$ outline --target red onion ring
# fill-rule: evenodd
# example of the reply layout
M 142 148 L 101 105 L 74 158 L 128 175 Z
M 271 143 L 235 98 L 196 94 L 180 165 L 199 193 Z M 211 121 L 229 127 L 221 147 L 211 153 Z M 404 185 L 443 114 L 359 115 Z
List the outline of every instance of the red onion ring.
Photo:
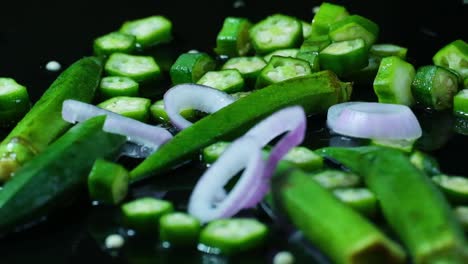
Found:
M 195 109 L 207 113 L 213 113 L 235 101 L 233 97 L 226 93 L 216 89 L 206 86 L 194 84 L 181 84 L 173 87 L 164 94 L 164 106 L 171 123 L 177 128 L 181 130 L 193 124 L 180 115 L 180 111 L 187 109 Z

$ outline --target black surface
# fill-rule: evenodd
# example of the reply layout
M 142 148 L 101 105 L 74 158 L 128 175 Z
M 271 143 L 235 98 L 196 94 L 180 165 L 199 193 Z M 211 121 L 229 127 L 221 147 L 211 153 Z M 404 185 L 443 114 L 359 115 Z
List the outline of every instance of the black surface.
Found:
M 272 13 L 283 13 L 296 16 L 307 21 L 312 19 L 312 8 L 321 1 L 271 0 L 245 0 L 242 8 L 233 8 L 233 1 L 145 1 L 141 0 L 119 1 L 98 0 L 64 1 L 45 0 L 41 1 L 3 1 L 0 5 L 0 76 L 8 76 L 27 86 L 33 100 L 37 100 L 58 74 L 45 71 L 44 66 L 50 60 L 58 60 L 64 68 L 81 57 L 91 55 L 92 40 L 98 36 L 117 29 L 123 21 L 157 14 L 166 16 L 174 22 L 175 39 L 170 46 L 176 51 L 195 49 L 212 53 L 216 36 L 226 16 L 245 16 L 255 22 Z M 126 258 L 114 259 L 100 249 L 90 230 L 95 224 L 89 219 L 102 213 L 104 217 L 96 217 L 101 220 L 109 216 L 110 228 L 114 228 L 112 213 L 103 212 L 104 208 L 92 208 L 84 197 L 73 206 L 60 212 L 48 221 L 29 230 L 0 240 L 0 263 L 82 263 L 89 261 L 100 263 L 128 263 L 133 256 L 133 263 L 228 263 L 224 260 L 213 261 L 193 252 L 164 254 L 156 250 L 154 245 L 128 247 Z M 430 64 L 433 54 L 441 47 L 452 40 L 461 38 L 467 41 L 466 20 L 468 16 L 467 5 L 463 5 L 463 0 L 429 1 L 414 2 L 402 1 L 355 0 L 351 1 L 331 1 L 345 5 L 350 12 L 368 17 L 379 24 L 381 31 L 379 42 L 392 42 L 409 48 L 408 59 L 416 66 Z M 429 115 L 426 127 L 436 131 L 433 139 L 441 142 L 437 148 L 430 151 L 439 159 L 443 172 L 467 175 L 466 154 L 468 147 L 467 137 L 451 132 L 450 120 L 444 117 L 438 119 Z M 243 259 L 243 263 L 262 263 L 270 261 L 273 250 L 287 248 L 284 238 L 272 237 L 278 241 L 270 245 L 266 252 L 261 252 Z M 171 198 L 177 198 L 183 203 L 188 192 L 171 192 Z M 106 229 L 99 225 L 98 231 L 105 233 Z M 371 87 L 359 87 L 370 91 Z M 445 141 L 443 135 L 448 133 Z M 232 263 L 241 261 L 233 259 Z M 314 144 L 320 144 L 317 139 Z

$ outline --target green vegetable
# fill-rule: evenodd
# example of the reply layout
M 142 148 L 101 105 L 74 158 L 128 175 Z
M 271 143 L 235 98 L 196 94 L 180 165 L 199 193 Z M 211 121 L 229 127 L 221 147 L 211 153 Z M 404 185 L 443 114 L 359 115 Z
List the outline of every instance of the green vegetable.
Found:
M 434 55 L 432 59 L 434 64 L 440 66 L 452 69 L 458 72 L 463 79 L 468 77 L 468 44 L 464 41 L 459 39 L 447 44 L 443 47 Z
M 262 58 L 257 56 L 251 57 L 240 57 L 230 58 L 222 67 L 223 70 L 228 69 L 234 69 L 238 70 L 244 79 L 247 85 L 253 86 L 256 80 L 262 69 L 266 66 L 266 62 Z
M 15 80 L 10 78 L 0 77 L 0 127 L 5 127 L 9 126 L 13 124 L 23 117 L 30 108 L 31 104 L 28 92 L 25 86 L 18 84 Z
M 246 131 L 255 123 L 277 110 L 290 105 L 301 105 L 307 113 L 316 113 L 324 111 L 331 105 L 347 100 L 343 95 L 348 85 L 339 81 L 335 74 L 329 71 L 323 71 L 307 76 L 299 77 L 275 84 L 254 92 L 247 96 L 239 99 L 233 103 L 202 119 L 180 132 L 170 141 L 163 145 L 160 149 L 137 166 L 131 173 L 132 181 L 138 180 L 148 176 L 157 174 L 173 166 L 198 154 L 201 149 L 217 141 L 230 140 Z
M 378 228 L 358 213 L 337 199 L 328 191 L 312 180 L 310 176 L 298 170 L 287 170 L 283 173 L 278 174 L 273 178 L 272 187 L 275 207 L 280 209 L 288 218 L 306 237 L 335 263 L 377 263 L 384 257 L 386 263 L 404 263 L 405 253 L 402 248 L 384 235 Z
M 396 56 L 404 60 L 406 59 L 407 51 L 409 49 L 393 44 L 375 44 L 371 46 L 369 51 L 371 55 L 373 55 L 381 58 L 391 56 Z
M 227 148 L 230 144 L 230 142 L 220 141 L 203 148 L 202 153 L 202 158 L 204 162 L 209 163 L 207 164 L 213 163 L 218 159 Z
M 447 199 L 453 203 L 462 204 L 468 204 L 468 178 L 460 176 L 451 176 L 443 174 L 439 174 L 432 177 L 432 179 L 443 192 L 446 195 Z
M 304 41 L 300 47 L 300 51 L 303 52 L 319 52 L 332 43 L 328 35 L 322 35 L 320 36 L 313 36 L 306 39 Z
M 210 222 L 201 232 L 199 242 L 206 247 L 210 247 L 210 251 L 215 251 L 227 255 L 231 255 L 257 248 L 265 242 L 268 234 L 268 228 L 262 223 L 255 219 L 243 218 L 233 218 L 229 219 L 221 219 Z
M 105 70 L 108 75 L 115 76 L 119 76 L 128 77 L 140 83 L 144 82 L 153 81 L 157 80 L 161 78 L 161 72 L 160 68 L 156 62 L 152 57 L 148 56 L 129 55 L 122 53 L 113 53 L 106 62 L 105 66 Z
M 299 46 L 303 39 L 302 26 L 300 21 L 293 17 L 280 14 L 274 14 L 255 24 L 250 30 L 250 37 L 254 48 L 257 53 L 262 54 L 268 53 L 280 49 L 293 48 Z
M 368 60 L 368 52 L 364 40 L 360 39 L 351 40 L 335 42 L 329 45 L 321 51 L 319 53 L 319 60 L 321 69 L 326 69 L 334 71 L 338 76 L 344 76 L 367 66 Z
M 379 32 L 379 28 L 377 24 L 370 20 L 364 17 L 357 15 L 352 15 L 346 17 L 339 21 L 330 25 L 330 29 L 329 34 L 330 38 L 333 42 L 350 40 L 359 39 L 359 38 L 364 40 L 366 46 L 369 48 L 374 44 L 378 37 Z
M 162 43 L 166 43 L 172 40 L 172 25 L 171 21 L 166 18 L 162 16 L 149 16 L 151 17 L 142 18 L 134 20 L 124 22 L 119 31 L 136 37 L 136 43 L 142 48 L 147 48 L 147 47 Z
M 320 154 L 338 161 L 363 177 L 367 186 L 376 196 L 380 204 L 381 210 L 386 220 L 407 248 L 416 264 L 425 263 L 466 263 L 468 259 L 468 245 L 462 231 L 461 227 L 454 217 L 449 204 L 428 177 L 414 166 L 403 152 L 389 148 L 379 147 L 337 148 L 330 147 L 316 151 Z
M 69 128 L 71 125 L 63 120 L 61 114 L 62 104 L 65 99 L 73 99 L 85 102 L 91 102 L 99 82 L 102 68 L 100 60 L 93 57 L 88 57 L 79 60 L 74 63 L 59 76 L 45 92 L 26 115 L 19 122 L 2 142 L 0 145 L 0 181 L 4 181 L 8 180 L 11 174 L 38 153 L 42 152 L 47 146 Z
M 370 144 L 373 145 L 386 147 L 393 148 L 406 152 L 411 152 L 413 149 L 416 139 L 400 139 L 396 140 L 378 139 L 371 139 Z
M 371 54 L 369 54 L 367 66 L 356 71 L 351 72 L 346 76 L 347 80 L 351 81 L 360 86 L 372 86 L 373 83 L 378 71 L 381 60 L 381 58 Z
M 121 96 L 138 96 L 139 90 L 139 84 L 132 79 L 127 77 L 113 76 L 109 76 L 101 79 L 99 89 L 99 93 L 102 98 L 107 99 L 114 97 Z
M 199 220 L 185 213 L 177 212 L 169 213 L 161 217 L 159 222 L 160 234 L 160 240 L 164 243 L 168 243 L 170 247 L 180 247 L 195 246 L 198 241 L 201 228 L 201 224 Z
M 295 166 L 303 170 L 308 171 L 312 171 L 323 167 L 323 158 L 315 153 L 311 150 L 305 147 L 300 146 L 294 147 L 282 158 Z
M 138 232 L 141 232 L 147 234 L 156 233 L 158 229 L 159 225 L 160 218 L 164 215 L 170 213 L 174 210 L 172 203 L 168 201 L 156 199 L 151 197 L 143 197 L 126 203 L 121 206 L 121 208 L 124 224 L 128 227 L 134 229 Z
M 114 97 L 100 103 L 97 106 L 106 110 L 131 118 L 138 120 L 142 122 L 147 122 L 149 115 L 149 109 L 151 105 L 151 100 L 146 98 L 137 97 L 117 96 L 119 97 Z
M 376 217 L 378 210 L 378 203 L 377 199 L 373 193 L 366 188 L 344 188 L 342 189 L 337 189 L 333 190 L 333 194 L 341 201 L 364 216 L 371 217 Z
M 210 71 L 204 74 L 196 83 L 218 89 L 227 93 L 233 93 L 241 91 L 244 89 L 245 82 L 242 76 L 238 70 L 230 69 L 225 70 L 215 71 Z
M 301 20 L 303 36 L 304 39 L 308 39 L 306 38 L 310 37 L 311 33 L 311 24 L 307 22 Z
M 275 56 L 286 57 L 290 57 L 295 58 L 297 55 L 299 51 L 299 49 L 295 48 L 290 48 L 288 49 L 282 49 L 276 50 L 264 56 L 264 60 L 268 63 L 274 55 Z
M 427 153 L 417 150 L 416 150 L 411 153 L 410 157 L 410 162 L 419 169 L 424 172 L 429 176 L 433 176 L 439 174 L 440 174 L 440 168 L 438 163 L 436 159 Z
M 318 72 L 320 69 L 319 60 L 319 56 L 318 52 L 305 52 L 299 51 L 296 57 L 299 59 L 303 60 L 308 62 L 312 72 Z
M 105 35 L 99 37 L 95 39 L 93 45 L 94 53 L 99 56 L 102 55 L 109 55 L 116 52 L 125 53 L 131 53 L 135 50 L 136 46 L 136 40 L 135 36 L 128 34 L 117 32 L 112 32 Z
M 466 234 L 468 231 L 468 206 L 458 206 L 454 208 L 454 212 L 456 217 L 461 224 Z
M 154 119 L 163 123 L 169 123 L 170 121 L 166 111 L 164 107 L 164 102 L 163 100 L 159 100 L 157 101 L 151 105 L 149 109 L 151 114 Z M 182 116 L 187 119 L 192 121 L 196 118 L 197 114 L 196 115 L 196 110 L 192 109 L 185 109 L 180 112 L 181 116 Z
M 257 78 L 255 86 L 256 90 L 272 84 L 284 81 L 285 80 L 301 76 L 308 75 L 312 73 L 309 63 L 303 60 L 287 57 L 273 56 L 266 66 L 262 70 Z
M 325 169 L 325 170 L 312 174 L 312 178 L 321 186 L 327 189 L 347 188 L 354 187 L 358 186 L 361 181 L 360 177 L 352 173 L 342 171 L 333 169 Z
M 216 66 L 216 63 L 208 54 L 200 52 L 195 53 L 185 53 L 179 56 L 175 62 L 172 66 L 170 70 L 170 74 L 173 86 L 174 85 L 185 83 L 194 83 L 200 79 L 206 72 L 215 70 Z
M 233 17 L 227 17 L 224 21 L 223 26 L 220 32 L 218 33 L 216 41 L 217 45 L 214 51 L 220 55 L 226 55 L 231 57 L 247 55 L 251 48 L 249 33 L 250 28 L 252 25 L 249 20 L 245 18 Z
M 458 77 L 451 71 L 445 68 L 433 65 L 427 65 L 429 66 L 424 66 L 417 69 L 416 74 L 412 83 L 412 90 L 414 97 L 422 106 L 432 108 L 436 110 L 452 109 L 454 97 L 458 90 Z
M 457 115 L 463 117 L 467 117 L 468 115 L 468 89 L 463 89 L 456 94 L 453 99 L 453 112 Z
M 102 202 L 110 204 L 118 204 L 124 199 L 127 194 L 128 189 L 129 173 L 122 165 L 104 160 L 105 159 L 96 159 L 88 177 L 88 189 L 90 197 L 94 200 L 102 201 Z
M 5 184 L 0 192 L 0 232 L 7 231 L 13 228 L 47 214 L 65 204 L 75 197 L 75 192 L 85 185 L 87 176 L 95 160 L 101 158 L 116 158 L 121 146 L 125 143 L 126 137 L 105 132 L 101 129 L 105 119 L 103 116 L 90 119 L 73 127 L 41 153 L 27 163 L 21 168 L 15 172 L 15 176 Z
M 408 105 L 408 106 L 412 105 L 414 101 L 411 89 L 411 85 L 415 75 L 415 69 L 411 64 L 395 56 L 382 58 L 377 74 L 373 83 L 374 90 L 378 98 L 378 101 L 382 103 L 388 103 Z
M 311 37 L 321 36 L 328 35 L 330 27 L 334 23 L 342 20 L 349 15 L 349 14 L 344 6 L 334 4 L 327 2 L 323 2 L 320 6 L 312 21 L 311 26 Z

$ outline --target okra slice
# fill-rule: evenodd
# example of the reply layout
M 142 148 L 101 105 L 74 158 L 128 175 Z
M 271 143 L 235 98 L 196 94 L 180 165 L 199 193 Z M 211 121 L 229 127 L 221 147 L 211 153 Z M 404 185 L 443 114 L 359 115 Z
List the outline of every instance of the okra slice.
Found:
M 143 197 L 126 203 L 121 206 L 122 215 L 124 224 L 128 227 L 140 232 L 147 233 L 156 233 L 158 229 L 159 225 L 159 221 L 162 216 L 169 213 L 173 212 L 174 208 L 171 202 L 150 197 Z
M 309 37 L 310 37 L 311 33 L 311 23 L 306 22 L 301 20 L 302 30 L 303 34 L 303 38 L 306 39 Z
M 376 44 L 372 45 L 369 51 L 372 55 L 376 56 L 381 58 L 391 56 L 396 56 L 404 60 L 406 59 L 407 51 L 408 49 L 404 47 L 397 45 L 384 43 L 386 44 Z
M 453 103 L 453 110 L 456 115 L 463 117 L 467 117 L 468 115 L 468 89 L 464 89 L 460 91 L 454 96 Z
M 161 76 L 161 71 L 159 66 L 153 58 L 149 56 L 128 55 L 123 53 L 113 53 L 106 62 L 105 66 L 105 70 L 108 75 L 115 76 L 119 76 L 128 77 L 140 83 L 154 80 L 158 80 Z
M 163 123 L 169 123 L 170 121 L 164 106 L 164 100 L 161 99 L 152 104 L 149 109 L 151 114 L 154 119 L 159 121 Z M 190 120 L 194 120 L 197 114 L 196 110 L 192 109 L 185 109 L 180 112 L 180 113 L 185 119 Z
M 283 160 L 289 161 L 289 162 L 297 167 L 306 171 L 310 171 L 322 168 L 323 166 L 323 158 L 311 150 L 305 147 L 300 146 L 292 148 L 284 157 Z
M 312 177 L 319 185 L 327 189 L 332 189 L 343 188 L 354 187 L 358 186 L 361 182 L 360 177 L 352 173 L 331 169 L 327 169 L 313 174 Z
M 88 176 L 88 189 L 90 197 L 94 200 L 100 201 L 109 204 L 117 204 L 124 200 L 125 196 L 127 195 L 129 179 L 129 172 L 122 165 L 101 159 L 97 159 L 94 164 Z
M 216 66 L 216 62 L 207 54 L 202 52 L 193 53 L 190 52 L 180 55 L 172 66 L 170 70 L 170 75 L 173 85 L 185 83 L 194 83 L 200 79 L 206 72 L 210 71 L 215 70 Z
M 458 206 L 454 208 L 454 212 L 457 219 L 461 224 L 466 234 L 467 232 L 468 234 L 468 206 Z
M 210 71 L 204 74 L 196 83 L 218 89 L 227 93 L 233 93 L 241 91 L 244 89 L 244 80 L 242 76 L 238 70 L 232 69 L 225 70 L 215 71 Z
M 13 78 L 0 77 L 0 115 L 3 119 L 0 119 L 0 126 L 8 126 L 22 118 L 26 112 L 30 109 L 31 104 L 28 92 L 25 86 L 18 84 Z
M 268 229 L 266 225 L 255 219 L 245 218 L 233 218 L 229 219 L 221 219 L 210 222 L 201 232 L 199 241 L 201 244 L 201 250 L 205 247 L 210 247 L 210 250 L 216 251 L 223 254 L 231 255 L 260 247 L 266 240 L 268 233 Z
M 353 39 L 355 40 L 350 40 L 335 42 L 331 44 L 322 50 L 319 54 L 320 67 L 323 69 L 327 69 L 335 72 L 339 76 L 344 76 L 349 74 L 362 68 L 366 67 L 368 60 L 368 51 L 365 44 L 364 40 L 360 39 Z
M 116 52 L 125 53 L 130 53 L 134 51 L 136 47 L 136 40 L 135 36 L 129 34 L 118 32 L 112 32 L 105 35 L 99 37 L 95 39 L 93 45 L 94 53 L 97 55 L 109 55 Z
M 256 79 L 261 71 L 266 65 L 266 63 L 264 59 L 258 56 L 254 56 L 250 57 L 238 57 L 232 58 L 225 62 L 225 63 L 222 67 L 223 70 L 228 69 L 234 69 L 238 70 L 246 81 L 249 80 Z
M 406 152 L 411 152 L 413 149 L 416 139 L 412 140 L 402 139 L 391 140 L 387 139 L 371 139 L 370 144 L 370 145 L 381 146 L 398 149 L 399 150 Z
M 312 36 L 305 40 L 304 41 L 300 47 L 300 51 L 303 52 L 319 52 L 329 45 L 331 41 L 328 35 L 322 35 L 320 36 Z
M 358 70 L 358 71 L 353 72 L 346 76 L 347 80 L 351 81 L 356 84 L 358 85 L 365 86 L 372 86 L 374 80 L 377 74 L 381 60 L 381 58 L 371 54 L 369 54 L 367 66 Z
M 357 15 L 351 15 L 331 25 L 329 35 L 333 42 L 340 41 L 351 40 L 360 38 L 364 40 L 367 48 L 370 48 L 374 44 L 378 37 L 379 32 L 379 28 L 377 24 L 370 20 L 364 17 Z
M 293 17 L 280 14 L 274 14 L 259 22 L 252 27 L 250 31 L 250 37 L 255 51 L 260 54 L 264 54 L 275 50 L 298 47 L 303 39 L 302 26 L 300 21 Z
M 468 77 L 468 45 L 464 40 L 458 39 L 448 44 L 440 49 L 433 57 L 433 63 L 436 65 L 441 66 L 452 69 L 458 72 L 463 79 Z
M 311 25 L 311 35 L 312 37 L 324 35 L 328 35 L 329 31 L 330 25 L 343 19 L 349 15 L 349 14 L 345 7 L 340 5 L 332 4 L 327 2 L 323 2 L 319 7 L 318 11 L 313 18 Z
M 320 70 L 319 59 L 319 53 L 317 52 L 305 52 L 299 51 L 295 58 L 297 58 L 308 62 L 310 66 L 312 72 L 317 72 Z
M 138 96 L 139 90 L 139 84 L 131 78 L 119 76 L 108 76 L 101 79 L 99 88 L 99 92 L 100 96 L 104 99 L 108 99 L 113 97 L 122 96 L 127 96 L 131 97 L 134 96 Z
M 230 144 L 230 142 L 220 141 L 203 148 L 202 153 L 202 157 L 203 161 L 209 164 L 215 162 L 222 154 L 227 148 Z
M 172 22 L 168 19 L 162 16 L 152 16 L 143 18 L 124 22 L 119 30 L 120 32 L 132 35 L 136 37 L 136 42 L 141 48 L 145 48 L 151 46 L 161 43 L 166 43 L 172 41 Z
M 427 66 L 424 66 L 417 69 L 416 74 L 412 83 L 412 89 L 413 95 L 416 101 L 425 107 L 428 107 L 437 110 L 452 109 L 455 94 L 458 92 L 458 76 L 451 71 L 443 67 L 432 65 Z
M 117 96 L 104 101 L 97 105 L 99 107 L 121 115 L 138 120 L 144 122 L 148 121 L 149 114 L 149 110 L 151 103 L 150 99 L 138 97 Z
M 163 243 L 163 246 L 178 247 L 182 247 L 195 246 L 198 241 L 201 228 L 201 224 L 199 220 L 185 213 L 179 212 L 173 212 L 162 216 L 159 221 L 159 235 L 160 239 Z
M 218 44 L 214 50 L 217 54 L 222 55 L 226 55 L 231 57 L 240 56 L 244 56 L 250 51 L 251 47 L 250 39 L 249 35 L 249 31 L 252 25 L 250 21 L 246 18 L 234 17 L 227 17 L 224 21 L 221 31 L 218 33 L 216 43 Z
M 449 200 L 453 203 L 460 203 L 464 204 L 468 203 L 468 178 L 460 176 L 454 176 L 450 175 L 440 174 L 441 175 L 436 175 L 432 177 L 433 181 L 439 186 Z
M 378 98 L 378 101 L 382 103 L 388 103 L 408 105 L 409 106 L 413 104 L 414 100 L 411 89 L 411 87 L 415 74 L 415 70 L 413 65 L 395 56 L 390 56 L 382 59 L 376 76 L 373 83 L 374 90 Z
M 271 84 L 280 82 L 289 79 L 296 77 L 301 76 L 307 75 L 312 73 L 309 63 L 303 60 L 287 57 L 273 56 L 269 63 L 263 68 L 260 74 L 257 79 L 255 86 L 256 89 L 262 88 Z
M 337 189 L 333 190 L 333 194 L 341 201 L 363 215 L 369 217 L 376 217 L 378 210 L 378 202 L 376 197 L 371 191 L 366 188 L 343 188 L 341 189 Z
M 299 49 L 294 48 L 292 49 L 282 49 L 274 51 L 264 56 L 264 60 L 268 63 L 271 59 L 273 56 L 290 57 L 295 58 L 297 55 L 299 51 Z
M 437 160 L 433 157 L 427 153 L 417 150 L 416 150 L 411 153 L 410 157 L 410 162 L 419 169 L 427 174 L 427 175 L 432 176 L 440 174 L 440 167 Z

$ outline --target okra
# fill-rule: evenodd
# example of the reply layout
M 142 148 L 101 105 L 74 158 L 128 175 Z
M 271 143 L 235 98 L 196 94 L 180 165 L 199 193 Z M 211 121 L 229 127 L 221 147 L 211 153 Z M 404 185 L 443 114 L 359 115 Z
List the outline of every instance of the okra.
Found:
M 328 35 L 329 31 L 331 25 L 338 21 L 342 20 L 349 15 L 349 14 L 345 7 L 340 5 L 333 4 L 328 2 L 323 2 L 319 7 L 318 11 L 313 18 L 311 25 L 311 37 L 321 36 Z
M 341 188 L 346 188 L 357 187 L 361 182 L 360 177 L 352 173 L 333 169 L 325 169 L 325 170 L 314 173 L 312 175 L 313 180 L 317 182 L 321 186 L 327 189 L 332 189 L 330 190 Z
M 159 100 L 157 101 L 151 105 L 149 109 L 151 114 L 154 119 L 163 123 L 167 123 L 171 122 L 164 107 L 164 102 L 163 100 Z M 192 109 L 185 109 L 180 112 L 180 115 L 189 120 L 194 120 L 196 116 L 196 110 Z
M 245 97 L 239 99 L 233 103 L 218 111 L 201 119 L 188 128 L 181 131 L 170 141 L 165 144 L 156 152 L 147 158 L 130 173 L 133 181 L 139 180 L 152 175 L 159 174 L 163 171 L 167 170 L 183 161 L 191 158 L 197 155 L 201 149 L 217 141 L 232 140 L 246 131 L 254 124 L 263 118 L 277 110 L 290 105 L 301 105 L 307 114 L 323 112 L 332 105 L 347 100 L 342 96 L 348 85 L 340 81 L 333 72 L 323 71 L 306 76 L 303 76 L 277 83 L 256 91 Z
M 136 43 L 142 48 L 146 48 L 158 44 L 162 43 L 166 43 L 172 40 L 172 22 L 166 18 L 162 16 L 149 16 L 151 17 L 142 18 L 134 20 L 125 21 L 119 30 L 119 32 L 132 35 L 136 37 Z
M 305 52 L 299 51 L 296 57 L 299 59 L 303 60 L 308 62 L 312 72 L 318 72 L 320 69 L 319 60 L 319 56 L 318 52 Z
M 95 39 L 93 45 L 94 53 L 99 56 L 103 55 L 107 56 L 113 53 L 119 52 L 122 53 L 131 53 L 135 50 L 136 46 L 136 40 L 135 36 L 119 32 L 112 32 L 105 35 L 99 37 Z
M 91 198 L 95 200 L 109 204 L 118 204 L 124 199 L 127 194 L 128 188 L 129 174 L 125 167 L 119 164 L 104 160 L 105 159 L 97 159 L 94 163 L 88 177 L 88 191 Z
M 360 39 L 351 40 L 335 42 L 329 45 L 321 51 L 319 52 L 319 56 L 320 68 L 334 71 L 338 76 L 343 76 L 351 73 L 365 67 L 368 62 L 368 52 L 364 40 Z
M 453 112 L 457 115 L 463 117 L 464 117 L 468 116 L 468 88 L 466 89 L 461 90 L 454 96 L 453 101 Z
M 22 118 L 30 108 L 31 104 L 28 92 L 25 86 L 18 84 L 14 79 L 10 78 L 0 77 L 0 127 L 7 127 L 13 124 Z
M 201 224 L 199 220 L 185 213 L 179 212 L 173 212 L 162 216 L 159 221 L 160 236 L 160 240 L 164 243 L 168 243 L 170 247 L 183 247 L 194 246 L 198 243 L 199 235 L 201 228 Z
M 124 224 L 126 227 L 131 228 L 141 233 L 146 234 L 156 233 L 158 229 L 159 225 L 160 218 L 164 215 L 172 212 L 174 208 L 171 202 L 150 197 L 143 197 L 126 203 L 121 206 L 121 210 Z
M 367 65 L 367 66 L 356 71 L 352 72 L 348 75 L 346 76 L 347 80 L 349 80 L 361 86 L 372 86 L 375 78 L 377 74 L 381 60 L 382 58 L 375 56 L 376 55 L 369 54 Z
M 433 176 L 441 173 L 440 171 L 440 167 L 436 159 L 427 153 L 417 150 L 416 150 L 411 153 L 410 157 L 410 162 L 419 169 L 424 172 L 429 176 Z
M 390 56 L 396 56 L 404 60 L 406 59 L 407 51 L 408 49 L 404 47 L 398 45 L 392 44 L 375 44 L 370 47 L 369 53 L 372 55 L 382 58 Z
M 119 96 L 127 96 L 131 97 L 134 96 L 138 96 L 139 92 L 139 84 L 132 79 L 127 77 L 115 76 L 109 76 L 101 79 L 100 85 L 98 90 L 101 98 L 106 99 Z
M 227 61 L 225 63 L 222 67 L 223 70 L 228 69 L 234 69 L 238 70 L 244 79 L 247 85 L 254 85 L 255 81 L 262 69 L 266 66 L 266 62 L 261 57 L 257 56 L 253 56 L 251 57 L 237 57 L 231 58 Z
M 303 60 L 287 57 L 273 56 L 269 62 L 262 70 L 257 78 L 255 86 L 256 90 L 272 84 L 284 81 L 285 80 L 301 76 L 308 75 L 312 73 L 309 63 Z
M 170 69 L 170 75 L 173 85 L 185 83 L 194 83 L 198 81 L 206 72 L 215 70 L 216 66 L 216 62 L 207 54 L 202 52 L 198 52 L 192 53 L 185 53 L 180 55 Z
M 204 74 L 196 83 L 218 89 L 227 93 L 233 93 L 242 91 L 244 89 L 245 83 L 243 78 L 239 71 L 234 69 L 229 69 L 225 70 L 215 71 L 210 71 Z
M 368 50 L 373 45 L 378 37 L 379 32 L 379 28 L 377 24 L 370 20 L 364 17 L 357 15 L 352 15 L 346 17 L 339 21 L 330 25 L 329 35 L 332 41 L 336 42 L 339 41 L 353 40 L 358 38 L 363 39 Z
M 456 176 L 441 174 L 432 177 L 432 179 L 436 184 L 443 192 L 449 201 L 453 203 L 460 204 L 466 204 L 468 201 L 468 178 L 460 176 Z
M 468 259 L 468 245 L 460 225 L 456 220 L 446 199 L 426 175 L 414 166 L 403 152 L 388 148 L 376 147 L 336 148 L 330 147 L 316 151 L 326 157 L 336 160 L 364 178 L 366 185 L 377 197 L 383 216 L 407 248 L 413 259 L 414 263 L 466 263 Z
M 375 226 L 361 215 L 337 199 L 328 191 L 315 182 L 309 175 L 297 170 L 287 170 L 283 173 L 275 175 L 272 182 L 272 191 L 274 199 L 274 206 L 284 214 L 306 237 L 335 263 L 375 263 L 383 261 L 387 263 L 404 263 L 405 253 L 399 245 L 388 238 Z
M 53 141 L 67 130 L 72 125 L 62 120 L 61 111 L 63 101 L 67 99 L 73 99 L 85 102 L 91 102 L 93 98 L 100 79 L 102 68 L 101 62 L 97 58 L 91 57 L 87 57 L 79 60 L 63 71 L 33 106 L 29 112 L 21 119 L 0 145 L 0 181 L 7 181 L 13 172 L 24 164 L 32 157 L 41 152 Z
M 97 106 L 106 110 L 131 118 L 138 120 L 142 122 L 146 122 L 149 117 L 149 111 L 151 104 L 150 99 L 145 98 L 137 97 L 117 96 L 119 97 L 114 97 L 100 103 Z
M 397 149 L 408 153 L 412 151 L 415 143 L 417 139 L 398 139 L 394 140 L 382 139 L 371 139 L 370 142 L 371 145 L 386 147 Z
M 413 104 L 414 100 L 411 89 L 411 87 L 415 74 L 415 69 L 411 64 L 395 56 L 391 56 L 383 58 L 380 64 L 379 69 L 373 83 L 374 90 L 378 98 L 378 101 L 382 103 L 388 103 L 408 105 L 409 106 Z
M 264 60 L 268 63 L 274 55 L 275 56 L 286 57 L 290 57 L 295 58 L 297 55 L 299 51 L 300 50 L 296 48 L 292 48 L 290 49 L 284 49 L 276 50 L 264 56 Z
M 364 216 L 373 218 L 377 215 L 378 209 L 378 203 L 377 199 L 373 193 L 366 188 L 342 188 L 333 190 L 333 194 L 341 201 L 356 211 Z
M 464 40 L 458 39 L 446 45 L 436 52 L 432 59 L 435 65 L 441 66 L 452 69 L 458 72 L 463 79 L 468 77 L 468 45 Z
M 252 25 L 250 21 L 246 18 L 232 17 L 227 17 L 224 21 L 221 31 L 219 32 L 217 36 L 215 52 L 220 55 L 226 55 L 230 57 L 243 56 L 247 54 L 250 51 L 251 47 L 250 39 L 249 35 L 249 31 Z
M 454 208 L 454 212 L 457 219 L 461 224 L 466 234 L 467 232 L 468 234 L 468 206 L 458 206 Z
M 128 77 L 140 83 L 145 82 L 153 81 L 157 80 L 161 78 L 161 70 L 159 66 L 156 62 L 152 57 L 148 56 L 131 55 L 122 53 L 113 53 L 108 59 L 106 63 L 104 68 L 107 74 L 111 76 L 119 76 Z
M 412 92 L 415 100 L 423 106 L 437 110 L 452 109 L 454 97 L 458 90 L 458 77 L 451 71 L 443 67 L 432 65 L 424 66 L 417 69 L 412 85 Z
M 322 35 L 320 36 L 313 36 L 306 39 L 304 41 L 300 47 L 300 51 L 303 52 L 319 52 L 332 43 L 328 35 Z
M 86 185 L 86 178 L 95 160 L 101 158 L 115 159 L 126 140 L 124 136 L 103 132 L 102 127 L 106 117 L 100 116 L 81 123 L 73 127 L 41 153 L 32 159 L 15 172 L 15 176 L 4 185 L 0 193 L 0 231 L 8 231 L 17 226 L 46 215 L 64 205 L 77 194 L 80 189 Z
M 311 23 L 306 22 L 301 20 L 302 30 L 303 34 L 303 38 L 306 39 L 309 37 L 310 37 L 311 33 Z

